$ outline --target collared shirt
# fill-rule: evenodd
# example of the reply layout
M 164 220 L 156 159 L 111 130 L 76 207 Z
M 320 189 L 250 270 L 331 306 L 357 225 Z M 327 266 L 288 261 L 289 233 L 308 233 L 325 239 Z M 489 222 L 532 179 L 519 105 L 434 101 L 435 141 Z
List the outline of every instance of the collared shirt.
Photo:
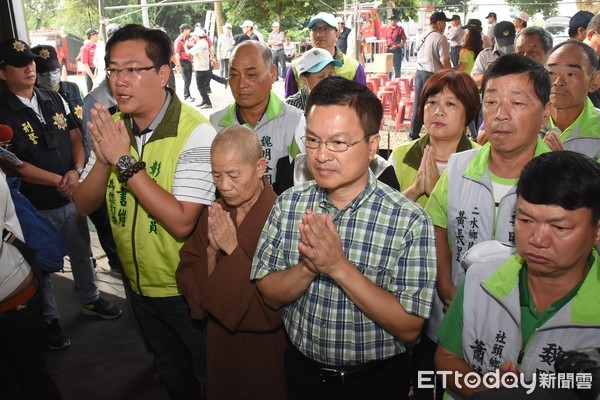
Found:
M 388 29 L 387 36 L 387 45 L 390 46 L 399 46 L 404 42 L 408 39 L 407 38 L 403 28 L 398 25 L 394 28 L 392 28 Z
M 374 175 L 369 173 L 367 187 L 341 211 L 328 200 L 327 192 L 310 181 L 287 190 L 277 200 L 264 227 L 253 261 L 251 279 L 260 279 L 271 273 L 292 268 L 302 259 L 298 249 L 300 238 L 298 225 L 307 208 L 322 214 L 331 214 L 346 257 L 367 279 L 396 297 L 406 312 L 426 319 L 430 315 L 436 272 L 436 256 L 432 222 L 423 209 L 406 199 L 403 195 L 386 185 L 378 183 Z M 291 341 L 301 352 L 311 359 L 327 365 L 346 366 L 384 359 L 406 351 L 406 345 L 369 318 L 351 301 L 337 283 L 323 275 L 319 275 L 300 298 L 282 307 L 283 322 Z
M 281 31 L 280 30 L 277 34 L 272 31 L 269 35 L 268 41 L 281 41 L 282 43 L 278 45 L 270 45 L 271 49 L 274 51 L 282 50 L 283 48 L 283 43 L 285 39 L 285 33 Z
M 447 37 L 449 41 L 451 47 L 457 47 L 461 46 L 463 38 L 465 35 L 465 29 L 463 29 L 461 25 L 459 25 L 453 26 L 455 25 L 449 27 L 449 29 Z
M 193 59 L 193 55 L 186 52 L 185 49 L 186 44 L 190 37 L 188 36 L 184 38 L 182 34 L 180 34 L 176 39 L 174 43 L 174 53 L 179 55 L 180 59 L 181 60 L 192 61 Z
M 94 56 L 96 49 L 96 44 L 87 43 L 82 46 L 81 51 L 81 61 L 83 64 L 87 64 L 91 68 L 95 68 L 94 60 Z
M 430 27 L 417 38 L 417 70 L 419 70 L 434 73 L 439 71 L 444 68 L 442 61 L 449 59 L 449 46 L 446 37 L 436 29 Z

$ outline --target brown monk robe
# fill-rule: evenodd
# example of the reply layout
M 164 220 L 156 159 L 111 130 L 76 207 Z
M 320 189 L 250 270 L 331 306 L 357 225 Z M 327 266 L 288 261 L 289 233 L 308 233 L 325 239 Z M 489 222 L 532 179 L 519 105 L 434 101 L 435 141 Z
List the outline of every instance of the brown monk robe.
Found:
M 283 365 L 283 356 L 287 341 L 280 314 L 266 306 L 254 283 L 249 280 L 252 260 L 260 234 L 274 202 L 276 195 L 269 184 L 262 179 L 266 163 L 255 132 L 238 126 L 235 131 L 221 131 L 215 139 L 211 151 L 213 178 L 223 197 L 204 209 L 194 232 L 180 251 L 181 260 L 176 275 L 179 288 L 187 300 L 193 318 L 207 320 L 207 392 L 209 400 L 254 400 L 263 399 L 284 400 L 288 398 Z M 249 157 L 243 149 L 253 144 L 257 149 Z M 244 136 L 250 144 L 245 146 Z

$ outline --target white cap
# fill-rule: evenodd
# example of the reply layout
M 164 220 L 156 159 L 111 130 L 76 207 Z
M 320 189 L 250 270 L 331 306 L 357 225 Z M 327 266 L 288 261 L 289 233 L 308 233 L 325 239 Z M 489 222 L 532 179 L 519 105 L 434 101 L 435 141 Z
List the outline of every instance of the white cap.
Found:
M 335 18 L 332 14 L 324 12 L 321 12 L 316 15 L 312 17 L 308 24 L 308 28 L 310 29 L 316 22 L 321 21 L 334 28 L 337 30 L 337 23 Z
M 314 73 L 319 72 L 329 64 L 332 63 L 337 67 L 342 67 L 342 62 L 333 58 L 331 54 L 326 50 L 318 48 L 314 48 L 307 51 L 297 60 L 296 67 L 299 76 L 300 75 L 305 72 Z
M 254 23 L 250 20 L 245 20 L 241 26 L 242 28 L 249 27 L 254 27 Z
M 519 12 L 515 15 L 511 15 L 511 18 L 516 19 L 518 18 L 519 19 L 523 20 L 524 22 L 528 22 L 529 18 L 529 15 L 525 12 L 521 12 L 523 11 Z
M 203 37 L 206 36 L 205 30 L 199 27 L 196 27 L 193 34 L 195 36 Z
M 336 17 L 337 24 L 338 23 L 345 24 L 344 19 L 340 17 Z
M 230 23 L 226 23 L 224 26 L 225 28 L 232 29 L 232 25 Z
M 281 25 L 276 21 L 272 23 L 272 27 L 278 27 Z

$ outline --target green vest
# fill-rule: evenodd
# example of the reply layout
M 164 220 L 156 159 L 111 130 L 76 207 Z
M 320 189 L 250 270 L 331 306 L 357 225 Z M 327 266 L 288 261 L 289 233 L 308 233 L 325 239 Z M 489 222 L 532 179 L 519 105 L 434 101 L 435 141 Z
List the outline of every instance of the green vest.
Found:
M 118 175 L 114 166 L 109 177 L 106 199 L 112 231 L 117 247 L 118 254 L 132 289 L 137 294 L 150 297 L 167 297 L 180 295 L 176 282 L 175 274 L 179 261 L 179 251 L 185 239 L 176 238 L 164 228 L 160 222 L 153 218 L 127 189 L 125 185 L 118 182 Z M 116 120 L 123 119 L 132 143 L 130 150 L 134 157 L 146 163 L 145 172 L 167 192 L 171 192 L 175 173 L 179 157 L 191 134 L 197 126 L 204 123 L 209 124 L 208 120 L 189 106 L 180 102 L 177 96 L 173 96 L 164 116 L 143 148 L 143 157 L 138 150 L 135 139 L 131 131 L 131 117 L 120 113 L 115 115 Z
M 335 75 L 341 76 L 345 78 L 350 80 L 354 80 L 359 63 L 354 59 L 347 56 L 336 47 L 335 48 L 335 54 L 333 58 L 338 60 L 342 62 L 342 67 L 334 67 L 334 71 Z M 296 65 L 297 59 L 293 60 L 291 65 L 294 77 L 298 87 L 299 92 L 304 86 L 298 74 Z

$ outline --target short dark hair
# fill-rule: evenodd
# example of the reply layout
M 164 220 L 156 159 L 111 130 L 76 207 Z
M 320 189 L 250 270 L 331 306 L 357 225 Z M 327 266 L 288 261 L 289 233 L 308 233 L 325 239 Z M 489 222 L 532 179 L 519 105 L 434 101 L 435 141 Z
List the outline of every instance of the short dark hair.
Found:
M 106 45 L 106 49 L 105 62 L 107 66 L 110 64 L 110 56 L 114 46 L 121 42 L 132 40 L 140 40 L 146 42 L 146 47 L 145 51 L 147 56 L 156 66 L 169 65 L 173 50 L 171 41 L 167 34 L 161 30 L 147 28 L 141 25 L 133 24 L 129 24 L 113 33 Z
M 575 210 L 581 208 L 589 208 L 592 212 L 592 221 L 595 225 L 600 220 L 600 164 L 594 160 L 580 153 L 569 151 L 556 151 L 543 154 L 531 160 L 522 170 L 516 189 L 517 195 L 532 204 L 549 205 L 555 205 L 567 210 Z
M 428 78 L 422 90 L 418 107 L 418 114 L 422 122 L 424 115 L 424 109 L 428 98 L 443 91 L 444 88 L 448 88 L 458 99 L 465 109 L 465 126 L 475 119 L 478 114 L 480 106 L 480 99 L 478 87 L 471 76 L 463 72 L 459 72 L 450 69 L 446 69 L 435 73 Z
M 481 89 L 482 95 L 485 95 L 486 86 L 490 79 L 514 74 L 526 74 L 531 82 L 537 97 L 544 106 L 548 104 L 550 96 L 551 86 L 551 80 L 550 75 L 544 66 L 532 59 L 523 55 L 514 53 L 510 53 L 501 56 L 488 67 L 484 74 Z
M 590 74 L 594 72 L 598 69 L 600 60 L 594 49 L 585 43 L 574 40 L 568 40 L 563 42 L 562 42 L 550 50 L 549 56 L 555 52 L 562 47 L 567 46 L 575 46 L 580 47 L 583 51 L 590 64 L 591 68 Z
M 518 32 L 515 38 L 515 47 L 516 45 L 516 41 L 522 36 L 527 37 L 534 36 L 538 36 L 541 43 L 544 54 L 548 54 L 548 52 L 552 49 L 553 45 L 553 40 L 552 36 L 549 31 L 541 27 L 535 26 L 530 26 L 532 27 L 527 27 Z
M 365 86 L 354 81 L 338 76 L 332 76 L 324 79 L 314 87 L 308 97 L 306 105 L 306 115 L 308 115 L 314 106 L 347 106 L 355 111 L 360 121 L 360 124 L 366 136 L 378 133 L 380 128 L 383 115 L 383 106 L 377 96 L 369 89 Z

